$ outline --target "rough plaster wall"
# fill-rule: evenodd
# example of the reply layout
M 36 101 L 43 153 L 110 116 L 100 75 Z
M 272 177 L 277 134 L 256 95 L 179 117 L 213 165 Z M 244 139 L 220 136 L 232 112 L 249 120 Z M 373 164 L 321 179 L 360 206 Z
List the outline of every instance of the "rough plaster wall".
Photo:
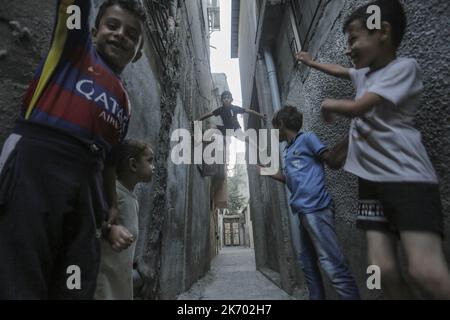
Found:
M 239 33 L 239 44 L 240 72 L 242 91 L 243 94 L 242 99 L 243 108 L 251 105 L 251 92 L 253 85 L 253 80 L 256 64 L 256 57 L 258 53 L 255 41 L 256 28 L 255 21 L 255 17 L 259 14 L 255 11 L 258 9 L 249 1 L 240 1 L 240 10 Z
M 54 1 L 16 1 L 0 0 L 0 39 L 2 39 L 0 47 L 0 146 L 11 131 L 20 111 L 21 103 L 26 90 L 41 59 L 47 51 L 49 43 L 49 35 L 51 32 L 55 7 Z M 14 30 L 9 23 L 11 21 L 17 21 L 21 28 L 29 28 L 32 37 L 26 37 L 21 38 L 13 35 Z
M 166 191 L 166 200 L 167 212 L 163 235 L 161 270 L 161 297 L 164 299 L 170 299 L 184 288 L 185 258 L 186 235 L 187 211 L 188 199 L 189 167 L 184 165 L 176 166 L 168 160 L 168 183 Z M 187 124 L 186 115 L 182 107 L 180 100 L 175 111 L 172 129 L 184 123 Z
M 405 0 L 409 22 L 409 28 L 403 45 L 400 51 L 401 55 L 410 56 L 417 59 L 423 71 L 423 79 L 425 87 L 421 108 L 416 117 L 416 125 L 423 135 L 423 141 L 440 179 L 441 194 L 443 202 L 443 210 L 445 217 L 447 239 L 445 245 L 447 257 L 450 257 L 450 241 L 448 235 L 450 235 L 450 96 L 449 92 L 450 84 L 450 59 L 449 42 L 450 30 L 449 26 L 450 16 L 450 2 L 442 0 L 421 1 Z
M 450 186 L 449 164 L 450 160 L 450 122 L 448 86 L 450 80 L 448 42 L 449 3 L 442 1 L 425 1 L 410 0 L 404 1 L 410 26 L 399 54 L 416 58 L 423 69 L 425 88 L 422 106 L 417 116 L 417 126 L 422 133 L 425 145 L 441 180 L 441 193 L 443 201 L 447 235 L 449 234 Z M 319 117 L 320 104 L 326 97 L 341 98 L 351 98 L 354 94 L 351 84 L 345 81 L 332 78 L 317 71 L 309 71 L 302 67 L 301 74 L 295 72 L 291 81 L 291 87 L 284 102 L 299 106 L 304 115 L 304 129 L 314 131 L 326 144 L 333 145 L 348 129 L 349 122 L 344 119 L 333 125 L 324 125 Z M 355 177 L 342 171 L 327 171 L 328 184 L 336 204 L 336 226 L 339 240 L 350 263 L 350 268 L 354 273 L 364 298 L 377 298 L 381 292 L 370 292 L 365 288 L 367 267 L 365 241 L 362 232 L 355 228 L 355 217 L 357 198 L 357 186 Z M 350 66 L 348 59 L 343 55 L 345 43 L 345 39 L 341 31 L 344 19 L 354 9 L 366 1 L 345 1 L 344 8 L 336 21 L 330 16 L 323 16 L 324 22 L 332 27 L 324 43 L 319 38 L 319 34 L 311 41 L 322 42 L 316 56 L 318 60 L 325 63 L 336 63 Z M 444 246 L 448 257 L 450 246 L 447 239 Z M 332 290 L 328 290 L 330 296 L 334 296 Z
M 249 203 L 253 226 L 254 243 L 256 264 L 257 268 L 286 291 L 292 293 L 296 282 L 294 279 L 297 273 L 295 257 L 292 250 L 290 233 L 289 218 L 289 213 L 283 185 L 272 180 L 267 177 L 262 177 L 257 174 L 254 167 L 250 165 L 248 168 L 248 175 L 250 195 Z M 267 78 L 267 70 L 262 60 L 258 60 L 256 66 L 255 81 L 260 112 L 270 114 L 271 106 L 271 99 L 269 86 Z
M 209 238 L 210 214 L 210 178 L 202 176 L 196 165 L 185 165 L 175 166 L 168 157 L 166 166 L 168 177 L 167 181 L 165 211 L 165 219 L 162 232 L 163 237 L 160 278 L 161 287 L 160 298 L 165 299 L 172 299 L 178 294 L 186 290 L 209 270 L 210 266 L 209 254 L 210 246 Z M 177 71 L 180 87 L 176 108 L 171 118 L 172 124 L 169 132 L 179 128 L 190 129 L 190 122 L 216 106 L 216 98 L 213 94 L 213 83 L 210 71 L 208 41 L 204 26 L 200 25 L 197 21 L 203 21 L 199 1 L 189 1 L 182 4 L 179 10 L 177 33 L 177 52 L 179 56 L 179 63 Z
M 192 171 L 191 175 L 189 195 L 192 198 L 189 209 L 189 218 L 187 221 L 187 226 L 186 243 L 187 247 L 186 254 L 186 267 L 185 288 L 188 289 L 208 271 L 210 267 L 210 228 L 209 230 L 210 222 L 210 178 L 206 178 L 202 177 L 199 171 L 196 167 L 191 166 Z
M 249 202 L 252 217 L 255 254 L 256 264 L 257 268 L 268 276 L 287 292 L 292 293 L 293 288 L 296 284 L 296 261 L 292 250 L 291 241 L 289 219 L 289 211 L 286 205 L 286 199 L 283 185 L 271 180 L 267 177 L 262 177 L 257 174 L 253 166 L 249 166 L 248 171 L 249 186 L 251 195 Z M 265 272 L 266 269 L 270 269 L 270 274 Z

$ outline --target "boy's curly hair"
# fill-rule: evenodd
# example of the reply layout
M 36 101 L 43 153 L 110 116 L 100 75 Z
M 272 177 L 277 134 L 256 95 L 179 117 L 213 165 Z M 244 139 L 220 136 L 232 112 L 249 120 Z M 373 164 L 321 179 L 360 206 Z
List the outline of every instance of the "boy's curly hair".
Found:
M 117 154 L 117 168 L 116 166 L 117 175 L 120 179 L 126 173 L 129 166 L 129 159 L 133 158 L 138 159 L 147 149 L 152 154 L 154 154 L 153 150 L 150 144 L 146 143 L 142 141 L 131 139 L 126 139 L 118 146 L 116 150 Z
M 344 24 L 343 29 L 344 34 L 347 30 L 347 29 L 352 22 L 356 20 L 360 20 L 367 29 L 367 21 L 371 15 L 367 13 L 368 6 L 374 5 L 378 6 L 381 11 L 381 22 L 388 22 L 392 27 L 392 33 L 393 45 L 397 48 L 399 47 L 402 41 L 406 29 L 407 23 L 407 19 L 403 8 L 401 3 L 397 0 L 377 0 L 369 3 L 356 9 L 347 19 Z M 372 32 L 375 30 L 370 30 L 368 31 Z
M 284 128 L 297 132 L 302 128 L 303 124 L 303 116 L 301 112 L 297 108 L 293 106 L 285 106 L 277 112 L 273 118 L 272 123 L 273 127 L 278 129 L 284 126 Z
M 97 15 L 95 23 L 95 27 L 98 28 L 101 20 L 105 13 L 108 8 L 115 5 L 118 5 L 124 9 L 128 10 L 141 20 L 142 23 L 145 23 L 146 19 L 145 9 L 144 8 L 139 0 L 105 0 L 100 7 Z

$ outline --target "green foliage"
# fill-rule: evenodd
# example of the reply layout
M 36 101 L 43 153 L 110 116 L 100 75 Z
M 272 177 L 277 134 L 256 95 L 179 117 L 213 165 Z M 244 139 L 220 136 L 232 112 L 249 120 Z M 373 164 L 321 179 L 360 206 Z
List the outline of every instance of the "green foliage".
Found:
M 241 175 L 237 174 L 228 178 L 227 185 L 228 183 L 228 203 L 229 215 L 235 215 L 239 214 L 243 207 L 247 205 L 245 197 L 241 193 L 239 189 L 242 184 L 243 179 Z

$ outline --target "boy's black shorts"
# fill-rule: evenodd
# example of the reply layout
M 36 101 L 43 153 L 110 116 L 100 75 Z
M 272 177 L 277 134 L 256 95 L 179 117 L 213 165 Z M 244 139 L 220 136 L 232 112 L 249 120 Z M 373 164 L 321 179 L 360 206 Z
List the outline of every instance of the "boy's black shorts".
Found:
M 99 228 L 107 213 L 108 208 L 103 192 L 103 182 L 102 175 L 104 159 L 103 154 L 75 139 L 62 134 L 55 130 L 36 125 L 19 123 L 13 133 L 22 136 L 8 154 L 4 167 L 0 172 L 0 299 L 15 300 L 56 299 L 92 299 L 95 291 L 100 258 Z
M 401 231 L 429 231 L 443 236 L 443 223 L 442 208 L 438 184 L 418 183 L 388 183 L 372 182 L 359 178 L 359 200 L 358 207 L 357 228 L 365 230 L 375 230 L 398 233 Z

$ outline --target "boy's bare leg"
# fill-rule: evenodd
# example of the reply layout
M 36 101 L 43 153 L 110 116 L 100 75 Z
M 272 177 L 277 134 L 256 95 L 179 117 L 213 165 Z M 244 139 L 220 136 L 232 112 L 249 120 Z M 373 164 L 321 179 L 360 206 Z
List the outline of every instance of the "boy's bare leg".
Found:
M 406 253 L 408 264 L 408 270 L 412 278 L 426 291 L 432 295 L 435 299 L 450 299 L 450 276 L 447 264 L 442 247 L 442 240 L 439 235 L 431 232 L 409 231 L 405 231 L 401 233 L 401 241 Z
M 412 295 L 406 283 L 401 275 L 397 260 L 396 245 L 397 241 L 393 235 L 385 232 L 373 230 L 366 231 L 366 235 L 368 248 L 368 256 L 369 264 L 379 266 L 381 271 L 381 285 L 385 296 L 390 299 L 411 299 Z

